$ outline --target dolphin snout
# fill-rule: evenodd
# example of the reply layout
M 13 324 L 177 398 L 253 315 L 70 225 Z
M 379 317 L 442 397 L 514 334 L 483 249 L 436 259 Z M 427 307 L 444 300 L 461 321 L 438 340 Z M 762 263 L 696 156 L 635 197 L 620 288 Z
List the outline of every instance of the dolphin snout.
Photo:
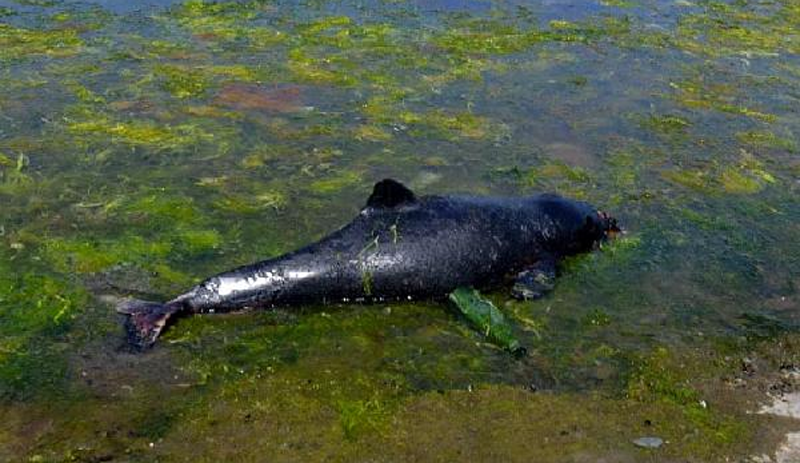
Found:
M 598 210 L 597 213 L 603 234 L 604 238 L 609 240 L 614 239 L 619 235 L 625 233 L 620 227 L 616 218 L 615 218 L 603 211 Z

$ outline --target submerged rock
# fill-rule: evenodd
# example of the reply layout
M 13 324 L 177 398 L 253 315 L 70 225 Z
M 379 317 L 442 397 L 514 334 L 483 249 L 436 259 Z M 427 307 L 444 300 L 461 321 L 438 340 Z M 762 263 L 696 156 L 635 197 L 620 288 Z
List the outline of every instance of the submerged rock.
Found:
M 633 440 L 634 445 L 639 447 L 652 449 L 656 449 L 662 446 L 664 442 L 662 438 L 656 437 L 641 437 Z

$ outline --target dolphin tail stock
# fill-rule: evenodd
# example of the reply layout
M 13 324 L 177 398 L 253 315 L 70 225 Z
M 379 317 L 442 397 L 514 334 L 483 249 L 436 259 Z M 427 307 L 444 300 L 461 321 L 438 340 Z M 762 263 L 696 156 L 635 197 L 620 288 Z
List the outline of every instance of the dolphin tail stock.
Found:
M 159 303 L 132 299 L 126 299 L 119 303 L 116 308 L 117 312 L 128 316 L 125 323 L 129 343 L 139 350 L 144 350 L 152 346 L 159 335 L 166 325 L 169 319 L 183 309 L 183 304 L 176 302 Z

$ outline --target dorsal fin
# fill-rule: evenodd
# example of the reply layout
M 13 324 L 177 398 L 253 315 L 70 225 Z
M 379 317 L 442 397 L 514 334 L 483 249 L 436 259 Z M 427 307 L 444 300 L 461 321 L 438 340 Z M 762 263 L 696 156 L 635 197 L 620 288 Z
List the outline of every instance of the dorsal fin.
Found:
M 412 191 L 398 181 L 387 178 L 376 183 L 372 193 L 367 202 L 367 207 L 380 208 L 391 208 L 403 204 L 412 203 L 416 201 L 416 197 Z

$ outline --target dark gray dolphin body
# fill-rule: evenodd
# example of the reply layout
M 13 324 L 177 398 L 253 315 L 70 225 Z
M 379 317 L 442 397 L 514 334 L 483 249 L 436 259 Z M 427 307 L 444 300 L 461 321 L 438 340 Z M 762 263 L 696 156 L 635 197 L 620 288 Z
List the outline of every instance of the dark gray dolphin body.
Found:
M 187 292 L 164 304 L 133 300 L 125 301 L 117 310 L 129 316 L 128 327 L 134 343 L 144 348 L 153 343 L 171 315 L 218 312 L 248 308 L 343 302 L 377 302 L 391 300 L 446 298 L 449 293 L 461 286 L 487 287 L 500 284 L 509 277 L 517 276 L 513 294 L 518 297 L 538 297 L 543 291 L 543 281 L 554 276 L 556 260 L 564 256 L 586 251 L 618 229 L 614 220 L 585 203 L 547 194 L 537 196 L 505 198 L 453 196 L 416 196 L 399 182 L 387 179 L 376 184 L 366 206 L 353 221 L 318 242 L 282 256 L 238 268 L 209 278 Z

